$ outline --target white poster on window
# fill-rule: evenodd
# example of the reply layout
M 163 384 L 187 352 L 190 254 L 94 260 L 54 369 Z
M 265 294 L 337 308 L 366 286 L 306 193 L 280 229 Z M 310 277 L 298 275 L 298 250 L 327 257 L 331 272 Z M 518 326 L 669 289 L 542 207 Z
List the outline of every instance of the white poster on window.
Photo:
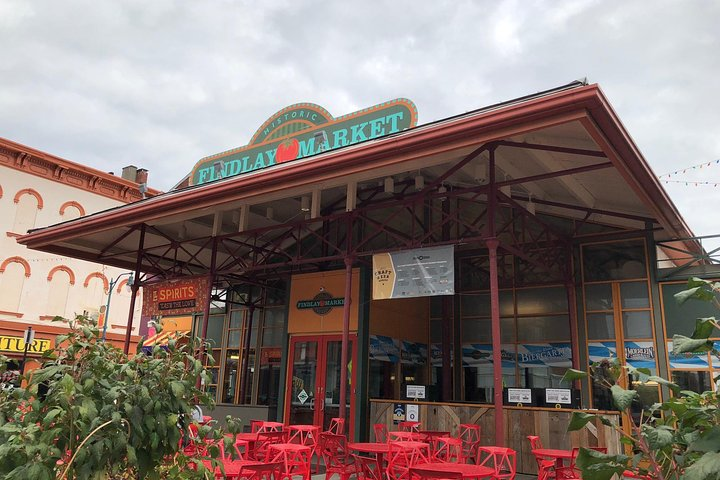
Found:
M 415 422 L 419 421 L 419 405 L 410 404 L 406 404 L 406 420 L 409 421 L 413 421 Z

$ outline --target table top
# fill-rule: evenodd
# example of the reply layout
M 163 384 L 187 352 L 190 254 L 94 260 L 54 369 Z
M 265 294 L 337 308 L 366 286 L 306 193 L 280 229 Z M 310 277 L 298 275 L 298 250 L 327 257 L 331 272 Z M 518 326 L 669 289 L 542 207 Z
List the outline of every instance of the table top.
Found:
M 240 440 L 243 441 L 252 442 L 256 442 L 258 437 L 258 433 L 246 432 L 242 432 L 235 435 L 236 441 Z
M 531 452 L 536 456 L 547 457 L 568 459 L 573 458 L 573 451 L 569 450 L 555 449 L 548 449 L 545 448 L 541 449 L 535 449 Z
M 370 442 L 352 442 L 347 444 L 349 449 L 370 453 L 388 453 L 390 448 L 390 443 Z M 429 447 L 429 444 L 424 442 L 408 441 L 398 441 L 392 443 L 402 448 L 425 448 Z
M 418 432 L 402 431 L 393 431 L 388 433 L 388 438 L 389 438 L 395 441 L 400 440 L 405 440 L 418 441 L 426 437 L 424 435 Z
M 301 425 L 289 425 L 285 427 L 287 430 L 304 431 L 319 431 L 320 427 L 315 425 L 303 424 Z
M 463 475 L 463 477 L 490 477 L 495 475 L 495 470 L 492 468 L 480 465 L 459 463 L 441 462 L 432 462 L 411 467 L 411 471 L 416 470 L 434 471 L 459 473 Z
M 309 451 L 311 447 L 295 443 L 280 443 L 278 444 L 271 444 L 268 448 L 272 450 L 287 451 L 302 451 L 306 450 Z
M 356 450 L 361 452 L 372 453 L 387 453 L 389 450 L 389 446 L 387 443 L 373 442 L 351 442 L 347 444 L 349 449 Z

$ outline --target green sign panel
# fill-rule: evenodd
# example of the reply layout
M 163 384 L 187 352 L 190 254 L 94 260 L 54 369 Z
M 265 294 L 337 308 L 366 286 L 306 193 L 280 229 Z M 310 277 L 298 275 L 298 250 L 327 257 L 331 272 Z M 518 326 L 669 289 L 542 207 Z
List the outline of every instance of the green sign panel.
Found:
M 406 99 L 397 99 L 335 119 L 324 109 L 317 105 L 308 103 L 292 105 L 278 112 L 267 120 L 257 131 L 247 146 L 204 158 L 195 165 L 190 177 L 190 185 L 198 185 L 224 178 L 245 174 L 338 148 L 374 139 L 414 127 L 417 123 L 417 112 L 413 103 Z

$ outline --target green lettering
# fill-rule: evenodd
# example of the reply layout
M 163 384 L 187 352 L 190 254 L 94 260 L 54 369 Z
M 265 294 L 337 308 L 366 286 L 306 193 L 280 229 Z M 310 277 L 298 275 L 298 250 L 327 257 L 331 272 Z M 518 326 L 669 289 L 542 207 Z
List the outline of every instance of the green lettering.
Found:
M 253 170 L 261 169 L 266 167 L 263 155 L 262 151 L 261 153 L 260 151 L 257 155 L 254 166 L 253 165 Z
M 241 173 L 249 172 L 250 168 L 248 164 L 249 156 L 246 156 L 242 158 L 242 169 Z
M 233 176 L 239 174 L 241 170 L 242 166 L 240 159 L 233 159 L 225 164 L 225 168 L 224 177 Z
M 362 123 L 355 125 L 351 127 L 352 134 L 352 138 L 351 143 L 355 143 L 367 140 L 367 136 L 365 134 L 364 129 L 368 124 L 368 122 L 362 122 Z
M 301 140 L 299 143 L 299 153 L 298 158 L 300 158 L 311 155 L 315 155 L 315 137 L 311 137 L 306 140 Z
M 369 138 L 376 138 L 385 134 L 384 124 L 385 120 L 384 118 L 377 118 L 379 119 L 374 119 L 370 121 L 370 134 Z
M 347 137 L 348 132 L 347 129 L 338 129 L 333 132 L 333 148 L 337 148 L 345 146 L 349 144 Z
M 206 179 L 208 172 L 208 168 L 206 167 L 207 168 L 203 168 L 198 171 L 198 183 L 203 183 L 207 180 Z
M 401 111 L 396 113 L 386 116 L 386 123 L 390 123 L 391 127 L 390 126 L 390 131 L 386 132 L 389 134 L 392 134 L 400 131 L 398 127 L 398 120 L 403 119 L 403 112 Z
M 271 166 L 275 164 L 276 149 L 269 149 L 271 150 L 266 150 L 265 153 L 268 158 L 267 167 Z

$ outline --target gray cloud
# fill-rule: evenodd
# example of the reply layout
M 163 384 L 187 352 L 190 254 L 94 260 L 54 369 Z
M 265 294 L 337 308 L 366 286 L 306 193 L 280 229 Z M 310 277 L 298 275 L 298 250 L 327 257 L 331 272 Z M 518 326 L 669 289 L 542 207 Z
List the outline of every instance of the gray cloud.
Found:
M 264 2 L 228 1 L 187 2 L 170 0 L 107 2 L 71 0 L 59 2 L 0 0 L 0 42 L 3 46 L 3 60 L 0 64 L 0 135 L 93 167 L 116 171 L 129 162 L 150 168 L 152 185 L 168 189 L 203 156 L 245 144 L 256 129 L 270 114 L 291 103 L 313 101 L 340 115 L 396 97 L 409 97 L 417 103 L 422 123 L 555 86 L 585 76 L 600 84 L 657 174 L 720 157 L 720 101 L 716 91 L 720 67 L 719 3 L 698 1 L 454 1 L 321 2 L 317 0 Z M 697 234 L 716 233 L 717 225 L 696 214 L 702 202 L 717 200 L 720 189 L 667 184 L 667 188 Z M 720 167 L 705 171 L 706 178 L 720 180 Z

